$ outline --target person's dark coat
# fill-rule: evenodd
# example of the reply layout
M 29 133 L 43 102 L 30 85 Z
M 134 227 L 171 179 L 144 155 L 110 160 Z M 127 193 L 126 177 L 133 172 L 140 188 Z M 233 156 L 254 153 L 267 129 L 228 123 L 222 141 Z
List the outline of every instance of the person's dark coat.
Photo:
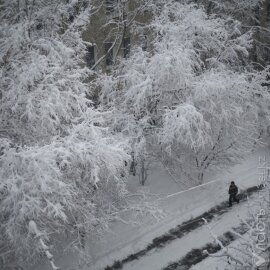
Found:
M 233 183 L 232 183 L 229 188 L 229 192 L 227 192 L 231 195 L 237 195 L 238 191 L 238 187 Z
M 232 206 L 232 202 L 234 201 L 238 203 L 239 203 L 239 198 L 237 198 L 238 191 L 238 187 L 236 186 L 234 182 L 231 182 L 229 189 L 229 204 L 230 208 Z

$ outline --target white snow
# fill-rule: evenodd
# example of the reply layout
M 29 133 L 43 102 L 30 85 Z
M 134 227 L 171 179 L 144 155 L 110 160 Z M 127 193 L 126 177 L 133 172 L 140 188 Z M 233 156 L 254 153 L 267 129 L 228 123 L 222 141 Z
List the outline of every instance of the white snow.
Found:
M 190 268 L 192 270 L 234 270 L 241 269 L 241 265 L 237 265 L 240 267 L 238 269 L 236 264 L 231 262 L 228 258 L 222 256 L 222 251 L 219 251 L 213 256 L 208 257 L 199 263 L 195 265 Z M 233 250 L 235 254 L 235 257 L 239 256 L 241 259 L 241 251 L 243 248 L 243 244 L 241 243 L 241 239 L 238 239 L 229 244 L 227 248 Z M 257 263 L 259 259 L 263 259 L 263 257 L 259 256 L 255 253 L 253 255 L 253 260 L 254 258 Z M 243 238 L 248 240 L 249 239 L 249 235 L 245 234 L 244 236 L 243 234 Z M 252 259 L 252 256 L 251 258 L 248 259 Z
M 111 231 L 103 235 L 103 237 L 89 242 L 91 254 L 91 263 L 83 269 L 99 270 L 103 269 L 108 265 L 146 247 L 154 238 L 163 234 L 181 223 L 199 215 L 221 202 L 228 199 L 227 191 L 230 181 L 235 181 L 241 191 L 251 186 L 259 184 L 259 177 L 258 173 L 259 159 L 265 157 L 269 159 L 270 157 L 268 148 L 262 148 L 247 157 L 242 164 L 237 165 L 232 168 L 230 172 L 223 172 L 222 174 L 212 175 L 207 177 L 207 181 L 216 181 L 209 184 L 209 186 L 204 186 L 160 201 L 160 206 L 165 212 L 165 218 L 158 220 L 154 220 L 148 217 L 141 219 L 139 225 L 128 224 L 118 221 L 112 224 Z M 179 240 L 174 241 L 164 249 L 145 257 L 138 261 L 125 265 L 123 269 L 160 269 L 173 260 L 178 260 L 187 252 L 194 247 L 199 247 L 211 239 L 210 235 L 205 228 L 201 228 Z M 160 194 L 161 192 L 169 195 L 181 191 L 178 185 L 163 171 L 159 168 L 155 168 L 149 177 L 146 188 L 152 193 Z M 246 213 L 245 205 L 234 206 L 231 212 L 225 214 L 221 224 L 218 223 L 214 229 L 217 234 L 224 232 L 239 223 L 236 213 Z M 77 255 L 63 252 L 55 255 L 55 264 L 66 270 L 73 269 L 78 261 Z M 130 188 L 134 193 L 138 188 L 138 180 L 134 178 L 130 178 Z M 31 270 L 49 270 L 48 265 L 40 263 Z M 128 215 L 122 217 L 128 220 Z
M 125 265 L 123 269 L 128 270 L 137 270 L 141 269 L 154 270 L 161 269 L 173 262 L 179 261 L 182 257 L 194 248 L 199 248 L 203 247 L 206 243 L 212 243 L 213 240 L 206 225 L 192 232 L 188 234 L 182 238 L 176 240 L 172 242 L 164 248 L 157 251 L 152 252 L 149 256 L 145 256 L 137 261 L 134 261 L 129 264 Z M 216 222 L 215 226 L 212 228 L 216 235 L 221 235 L 229 230 L 234 227 L 236 227 L 242 222 L 237 217 L 238 213 L 239 214 L 244 217 L 246 217 L 248 213 L 248 209 L 246 203 L 232 207 L 232 210 L 220 217 L 214 220 L 211 224 Z

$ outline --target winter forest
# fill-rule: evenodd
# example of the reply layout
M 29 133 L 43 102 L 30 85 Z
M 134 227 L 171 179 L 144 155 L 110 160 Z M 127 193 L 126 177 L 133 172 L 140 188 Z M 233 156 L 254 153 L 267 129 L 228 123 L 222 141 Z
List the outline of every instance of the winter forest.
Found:
M 0 0 L 0 270 L 112 270 L 116 269 L 153 270 L 247 270 L 270 269 L 270 181 L 269 177 L 270 89 L 270 0 L 11 0 Z M 230 192 L 229 187 L 234 180 L 237 192 Z

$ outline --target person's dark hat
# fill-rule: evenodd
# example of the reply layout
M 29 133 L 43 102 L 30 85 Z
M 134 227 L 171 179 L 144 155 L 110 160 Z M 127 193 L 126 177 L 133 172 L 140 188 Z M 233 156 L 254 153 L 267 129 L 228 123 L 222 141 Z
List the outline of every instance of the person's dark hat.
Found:
M 231 183 L 231 184 L 235 184 L 233 180 Z

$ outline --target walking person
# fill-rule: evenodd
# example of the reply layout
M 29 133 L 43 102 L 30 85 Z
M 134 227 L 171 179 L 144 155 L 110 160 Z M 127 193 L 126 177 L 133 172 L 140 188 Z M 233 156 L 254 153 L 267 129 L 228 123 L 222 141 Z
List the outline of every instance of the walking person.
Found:
M 229 207 L 233 206 L 232 205 L 233 200 L 234 201 L 238 203 L 239 203 L 239 199 L 237 197 L 238 192 L 238 188 L 235 184 L 234 181 L 232 181 L 229 188 Z

